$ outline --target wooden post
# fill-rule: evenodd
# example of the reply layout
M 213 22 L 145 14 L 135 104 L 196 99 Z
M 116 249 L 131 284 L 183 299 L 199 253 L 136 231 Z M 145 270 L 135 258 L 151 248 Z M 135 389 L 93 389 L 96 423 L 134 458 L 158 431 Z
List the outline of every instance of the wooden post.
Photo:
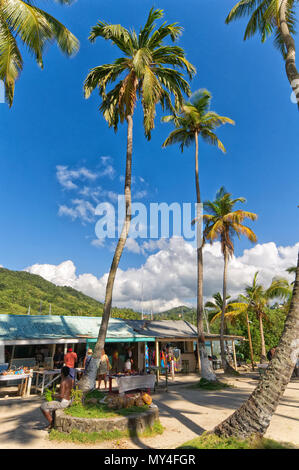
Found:
M 210 342 L 211 346 L 211 356 L 213 357 L 214 354 L 213 349 L 213 342 L 211 338 Z
M 159 343 L 157 339 L 155 339 L 155 343 L 156 359 L 156 366 L 159 367 Z M 158 386 L 159 378 L 159 370 L 157 370 L 157 384 Z
M 54 358 L 56 346 L 56 344 L 53 344 L 52 347 L 51 363 L 50 367 L 53 369 L 54 369 Z
M 233 356 L 234 362 L 235 370 L 237 370 L 237 361 L 236 356 L 235 343 L 233 338 L 232 343 Z
M 12 353 L 9 364 L 9 368 L 11 368 L 14 357 L 15 349 L 15 345 L 13 345 L 12 352 Z

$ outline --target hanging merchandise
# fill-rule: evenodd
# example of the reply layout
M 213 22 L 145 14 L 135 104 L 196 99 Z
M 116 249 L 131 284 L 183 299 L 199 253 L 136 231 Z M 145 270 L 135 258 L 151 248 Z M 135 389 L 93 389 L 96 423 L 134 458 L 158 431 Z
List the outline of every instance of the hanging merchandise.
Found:
M 173 352 L 174 368 L 175 372 L 180 372 L 182 368 L 181 351 L 181 350 L 177 348 L 173 348 Z

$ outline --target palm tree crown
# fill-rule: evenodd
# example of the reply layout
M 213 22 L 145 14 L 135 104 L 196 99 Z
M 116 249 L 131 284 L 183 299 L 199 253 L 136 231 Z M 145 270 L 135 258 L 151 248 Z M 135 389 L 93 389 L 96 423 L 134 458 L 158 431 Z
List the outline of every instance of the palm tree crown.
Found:
M 52 16 L 46 12 L 35 6 L 31 0 L 0 0 L 0 79 L 4 81 L 5 89 L 5 98 L 10 107 L 13 105 L 15 82 L 23 68 L 23 61 L 18 42 L 23 43 L 34 56 L 39 66 L 43 69 L 43 52 L 46 44 L 55 41 L 63 52 L 68 55 L 75 53 L 79 47 L 79 42 L 71 32 L 62 24 Z M 70 4 L 72 0 L 58 0 L 62 4 Z
M 190 79 L 195 74 L 195 67 L 186 59 L 184 50 L 178 46 L 162 44 L 168 36 L 173 42 L 177 40 L 183 29 L 176 23 L 170 24 L 164 23 L 156 29 L 155 20 L 163 17 L 163 10 L 154 10 L 152 7 L 145 25 L 138 34 L 133 30 L 129 30 L 118 24 L 109 24 L 101 21 L 93 27 L 89 38 L 92 43 L 99 37 L 109 40 L 123 52 L 124 57 L 117 59 L 111 64 L 106 64 L 93 68 L 88 75 L 84 84 L 85 97 L 89 97 L 93 90 L 98 87 L 102 102 L 100 109 L 109 125 L 117 131 L 118 121 L 123 122 L 126 117 L 133 114 L 137 97 L 141 97 L 144 115 L 144 128 L 146 137 L 150 139 L 151 131 L 154 127 L 154 122 L 156 105 L 160 103 L 163 109 L 168 109 L 174 112 L 183 102 L 183 94 L 190 95 L 190 88 L 182 73 L 176 69 L 185 69 Z M 107 85 L 119 79 L 119 83 L 110 91 L 106 92 Z M 175 100 L 174 107 L 171 100 L 171 94 L 174 95 Z
M 250 19 L 246 27 L 244 35 L 244 40 L 246 40 L 258 33 L 260 34 L 263 43 L 266 39 L 274 33 L 274 45 L 282 54 L 285 59 L 286 55 L 286 48 L 285 43 L 280 26 L 280 9 L 282 2 L 281 0 L 241 0 L 233 7 L 226 19 L 227 24 L 234 20 L 241 18 L 245 16 L 250 16 Z M 287 23 L 290 34 L 295 34 L 295 13 L 294 0 L 287 0 Z
M 224 152 L 226 152 L 224 146 L 215 133 L 215 129 L 221 125 L 227 123 L 234 124 L 233 120 L 227 117 L 219 116 L 216 112 L 210 111 L 210 104 L 212 96 L 208 90 L 200 89 L 192 95 L 190 101 L 184 103 L 178 116 L 176 115 L 165 116 L 162 120 L 164 122 L 168 122 L 173 121 L 176 127 L 176 129 L 172 132 L 170 134 L 163 144 L 163 147 L 176 143 L 180 144 L 180 148 L 183 153 L 184 146 L 188 146 L 195 141 L 197 135 L 201 136 L 203 140 L 210 144 L 215 145 Z
M 297 1 L 293 0 L 240 0 L 232 9 L 226 19 L 227 24 L 234 20 L 249 16 L 250 18 L 245 31 L 244 40 L 248 39 L 257 33 L 260 34 L 263 43 L 270 36 L 274 34 L 274 45 L 281 53 L 285 62 L 285 68 L 288 80 L 291 85 L 296 96 L 298 107 L 299 105 L 299 95 L 297 87 L 297 82 L 299 75 L 295 62 L 296 48 L 294 38 L 296 21 L 295 10 Z
M 233 236 L 236 235 L 239 239 L 241 235 L 245 235 L 251 242 L 255 243 L 257 238 L 253 231 L 248 227 L 242 224 L 245 218 L 255 221 L 257 219 L 257 215 L 248 211 L 238 210 L 232 211 L 235 204 L 239 202 L 243 203 L 247 201 L 242 197 L 231 199 L 231 195 L 222 186 L 218 192 L 217 191 L 215 202 L 208 201 L 204 202 L 204 209 L 209 213 L 202 215 L 206 224 L 204 231 L 204 238 L 212 243 L 212 242 L 220 238 L 222 251 L 223 255 L 226 251 L 229 257 L 233 255 L 234 251 Z

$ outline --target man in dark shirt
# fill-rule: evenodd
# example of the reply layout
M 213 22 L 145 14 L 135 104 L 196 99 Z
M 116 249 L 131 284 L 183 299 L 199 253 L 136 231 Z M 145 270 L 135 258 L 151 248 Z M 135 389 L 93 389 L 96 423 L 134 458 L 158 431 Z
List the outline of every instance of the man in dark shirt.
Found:
M 61 369 L 64 363 L 64 354 L 61 347 L 60 346 L 57 350 L 57 351 L 54 356 L 54 368 L 57 369 Z

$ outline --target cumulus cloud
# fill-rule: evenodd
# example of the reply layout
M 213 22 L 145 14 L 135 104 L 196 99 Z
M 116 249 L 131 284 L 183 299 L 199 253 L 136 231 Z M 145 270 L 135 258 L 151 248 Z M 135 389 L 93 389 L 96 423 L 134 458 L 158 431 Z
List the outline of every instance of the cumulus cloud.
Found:
M 79 185 L 75 184 L 73 180 L 81 180 L 79 179 L 88 180 L 95 180 L 98 175 L 84 167 L 82 167 L 76 170 L 68 170 L 68 166 L 58 165 L 56 168 L 56 176 L 59 182 L 63 188 L 71 190 L 72 189 L 77 189 Z
M 69 216 L 73 220 L 79 219 L 83 222 L 93 222 L 95 214 L 95 208 L 89 201 L 82 199 L 74 199 L 70 202 L 74 205 L 71 207 L 64 205 L 59 205 L 58 216 Z
M 139 268 L 132 268 L 125 270 L 118 269 L 114 288 L 113 305 L 130 307 L 140 311 L 142 306 L 145 311 L 153 309 L 154 313 L 180 305 L 195 305 L 196 289 L 196 248 L 191 244 L 178 237 L 174 237 L 169 240 L 164 239 L 155 241 L 145 242 L 142 248 L 151 251 L 159 250 L 148 256 L 144 265 Z M 228 293 L 234 297 L 244 290 L 245 285 L 251 282 L 255 271 L 260 271 L 259 281 L 267 287 L 274 276 L 283 276 L 291 281 L 294 277 L 285 272 L 286 268 L 296 263 L 299 245 L 280 247 L 273 242 L 259 244 L 252 248 L 244 251 L 241 256 L 232 258 L 229 265 L 228 280 Z M 69 260 L 57 265 L 34 265 L 24 270 L 37 274 L 58 285 L 68 285 L 102 302 L 104 298 L 108 272 L 99 278 L 91 274 L 76 275 L 76 268 L 73 262 Z M 219 243 L 204 246 L 204 295 L 206 300 L 222 288 L 223 260 Z M 130 250 L 137 249 L 132 241 L 128 241 Z M 144 301 L 141 306 L 141 295 Z

